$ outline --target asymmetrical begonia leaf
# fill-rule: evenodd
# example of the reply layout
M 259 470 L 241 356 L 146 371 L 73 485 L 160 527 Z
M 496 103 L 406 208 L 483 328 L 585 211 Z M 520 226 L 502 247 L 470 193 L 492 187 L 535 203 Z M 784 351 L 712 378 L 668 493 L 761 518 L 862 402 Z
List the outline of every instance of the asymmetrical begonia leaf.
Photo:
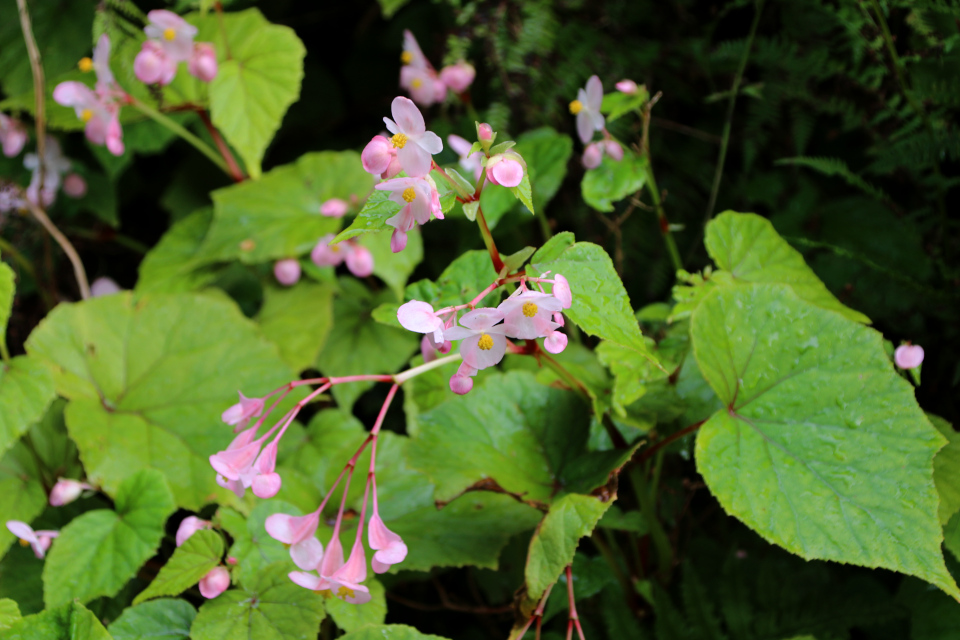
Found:
M 424 634 L 412 627 L 406 625 L 396 624 L 388 625 L 373 625 L 348 633 L 340 637 L 346 640 L 446 640 L 440 636 Z
M 937 512 L 939 500 L 933 482 L 933 457 L 945 442 L 916 404 L 911 385 L 894 372 L 878 333 L 838 314 L 804 302 L 787 285 L 759 285 L 717 288 L 695 311 L 691 329 L 697 364 L 725 406 L 700 427 L 696 444 L 697 467 L 721 505 L 765 538 L 805 558 L 827 559 L 872 567 L 884 567 L 923 578 L 957 598 L 960 592 L 947 570 L 940 550 L 943 537 Z
M 78 602 L 69 602 L 55 608 L 50 608 L 42 612 L 24 617 L 4 630 L 0 630 L 0 640 L 112 640 L 111 636 L 92 612 Z
M 133 604 L 135 605 L 160 596 L 174 596 L 197 584 L 212 568 L 219 565 L 224 551 L 223 537 L 217 532 L 210 530 L 198 530 L 180 546 L 176 548 L 173 554 L 147 588 L 135 597 Z
M 144 258 L 139 267 L 139 276 L 136 287 L 137 291 L 143 293 L 174 293 L 195 291 L 214 281 L 216 274 L 213 267 L 204 264 L 197 256 L 198 251 L 202 244 L 213 219 L 213 208 L 206 207 L 187 216 L 173 224 Z
M 642 189 L 647 179 L 647 159 L 625 149 L 623 158 L 618 161 L 604 155 L 600 166 L 585 173 L 581 186 L 582 196 L 588 205 L 601 212 L 610 212 L 614 210 L 613 204 Z
M 292 638 L 313 638 L 317 636 L 324 613 L 322 596 L 295 584 L 287 577 L 288 565 L 279 563 L 265 566 L 257 575 L 254 581 L 240 589 L 231 589 L 202 605 L 191 628 L 191 640 L 223 640 L 227 638 L 255 638 L 259 640 L 288 640 Z
M 251 397 L 267 392 L 289 381 L 294 373 L 280 360 L 275 347 L 262 338 L 253 322 L 246 320 L 231 301 L 210 295 L 192 294 L 134 296 L 128 293 L 58 306 L 28 339 L 27 350 L 33 356 L 51 363 L 58 392 L 71 400 L 66 411 L 68 430 L 78 447 L 89 479 L 113 495 L 121 481 L 137 469 L 156 468 L 165 474 L 179 506 L 196 510 L 209 501 L 232 502 L 231 493 L 218 487 L 207 456 L 226 447 L 234 435 L 220 419 L 222 411 L 237 401 L 238 389 Z
M 264 336 L 276 344 L 282 359 L 293 370 L 299 372 L 313 365 L 327 339 L 333 325 L 333 285 L 303 281 L 292 287 L 268 286 L 264 288 L 264 301 L 257 318 Z
M 120 484 L 115 497 L 116 510 L 101 509 L 87 512 L 76 518 L 63 528 L 48 554 L 43 573 L 45 603 L 49 607 L 56 607 L 74 600 L 88 602 L 97 596 L 114 596 L 148 559 L 154 555 L 164 534 L 164 523 L 176 506 L 164 475 L 154 469 L 145 469 L 130 476 Z
M 196 609 L 188 602 L 178 599 L 162 598 L 133 606 L 124 610 L 120 617 L 109 625 L 108 630 L 114 640 L 188 640 L 191 626 L 196 616 Z

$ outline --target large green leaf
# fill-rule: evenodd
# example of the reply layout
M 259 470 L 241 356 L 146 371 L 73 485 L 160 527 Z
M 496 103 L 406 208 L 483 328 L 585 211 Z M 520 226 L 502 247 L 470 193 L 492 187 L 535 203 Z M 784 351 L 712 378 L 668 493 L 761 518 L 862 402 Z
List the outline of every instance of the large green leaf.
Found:
M 849 319 L 869 324 L 870 320 L 863 314 L 847 307 L 840 303 L 806 264 L 801 254 L 791 247 L 775 230 L 769 220 L 755 214 L 745 214 L 728 211 L 719 215 L 707 225 L 704 243 L 711 257 L 720 268 L 729 272 L 737 282 L 777 283 L 789 285 L 800 298 L 817 306 L 839 312 Z
M 8 628 L 22 617 L 17 602 L 10 599 L 2 598 L 0 601 L 0 630 L 6 629 Z
M 210 530 L 199 530 L 180 546 L 175 549 L 174 553 L 147 588 L 135 597 L 133 603 L 136 605 L 155 597 L 177 595 L 196 584 L 213 568 L 219 565 L 224 551 L 223 537 L 217 532 Z
M 212 268 L 203 266 L 196 256 L 213 219 L 212 208 L 206 207 L 189 215 L 175 223 L 146 255 L 140 265 L 136 291 L 143 293 L 166 293 L 189 292 L 199 289 L 212 282 L 217 277 Z
M 279 360 L 275 347 L 262 339 L 253 323 L 245 319 L 231 301 L 200 294 L 146 295 L 137 298 L 128 293 L 58 306 L 32 334 L 26 345 L 31 355 L 51 362 L 57 391 L 71 400 L 66 412 L 68 430 L 76 442 L 90 479 L 113 495 L 122 480 L 137 469 L 156 468 L 165 473 L 179 505 L 195 511 L 208 501 L 232 502 L 229 492 L 218 487 L 207 457 L 226 446 L 232 438 L 231 430 L 219 420 L 222 411 L 236 402 L 238 389 L 250 397 L 268 392 L 293 378 L 293 372 Z
M 389 234 L 366 234 L 360 238 L 359 243 L 369 249 L 374 261 L 373 274 L 381 279 L 390 286 L 399 301 L 403 300 L 405 287 L 410 275 L 423 259 L 423 246 L 422 237 L 419 228 L 413 228 L 408 234 L 407 245 L 403 251 L 395 253 L 390 249 L 391 239 Z
M 24 617 L 7 629 L 0 631 L 0 640 L 112 640 L 110 635 L 92 612 L 78 602 L 70 602 L 56 608 L 51 608 L 40 613 Z
M 291 27 L 270 24 L 256 8 L 216 17 L 222 21 L 222 30 L 226 35 L 229 49 L 219 34 L 213 36 L 214 45 L 220 51 L 228 51 L 228 58 L 220 63 L 218 74 L 209 87 L 211 117 L 215 125 L 242 157 L 251 176 L 258 179 L 261 172 L 260 165 L 265 151 L 279 127 L 288 107 L 297 100 L 300 94 L 305 48 Z
M 332 152 L 307 153 L 294 163 L 275 168 L 256 181 L 249 181 L 214 191 L 212 195 L 215 207 L 213 222 L 197 254 L 199 259 L 208 262 L 234 260 L 253 263 L 299 256 L 310 252 L 320 237 L 338 231 L 342 221 L 320 214 L 320 206 L 329 199 L 338 198 L 348 201 L 362 200 L 373 187 L 372 177 L 363 170 L 359 154 L 352 151 Z
M 196 640 L 225 640 L 235 638 L 247 638 L 259 640 L 288 640 L 292 638 L 313 638 L 317 636 L 324 613 L 322 596 L 295 584 L 287 578 L 288 566 L 280 563 L 266 566 L 256 577 L 255 581 L 241 589 L 228 590 L 218 597 L 203 604 L 191 628 L 191 639 Z
M 333 316 L 333 286 L 304 280 L 292 287 L 267 286 L 264 290 L 264 301 L 257 318 L 265 337 L 276 344 L 282 360 L 295 371 L 302 371 L 313 364 L 326 341 L 332 326 Z
M 557 192 L 567 172 L 567 167 L 573 148 L 573 140 L 568 136 L 557 132 L 549 127 L 543 127 L 523 133 L 517 140 L 516 150 L 523 158 L 526 163 L 532 187 L 533 205 L 541 211 Z
M 411 444 L 411 464 L 428 475 L 437 486 L 436 499 L 447 502 L 473 486 L 494 480 L 504 491 L 522 496 L 524 500 L 548 503 L 562 489 L 565 469 L 584 451 L 589 429 L 589 414 L 587 408 L 574 393 L 547 387 L 536 382 L 532 374 L 518 371 L 490 377 L 482 387 L 476 388 L 468 395 L 443 404 L 418 417 L 418 434 Z
M 939 515 L 941 524 L 946 525 L 953 515 L 960 510 L 960 436 L 947 421 L 940 417 L 928 414 L 930 421 L 948 441 L 947 445 L 939 451 L 934 459 L 934 479 L 938 494 L 940 498 Z
M 538 272 L 551 271 L 550 277 L 560 274 L 568 280 L 573 299 L 571 308 L 563 312 L 587 333 L 628 348 L 650 357 L 627 293 L 608 255 L 600 246 L 586 242 L 579 242 L 558 250 L 569 243 L 570 237 L 561 234 L 548 241 L 531 259 L 531 264 Z
M 593 496 L 576 494 L 568 494 L 552 504 L 548 513 L 540 524 L 531 540 L 525 571 L 528 598 L 537 602 L 546 589 L 556 581 L 566 566 L 572 563 L 580 538 L 589 535 L 612 502 L 605 502 Z
M 55 396 L 53 378 L 48 368 L 41 362 L 29 356 L 18 356 L 0 365 L 0 457 L 28 430 L 30 426 L 41 418 Z
M 441 636 L 429 635 L 421 633 L 416 629 L 406 625 L 392 624 L 390 625 L 375 625 L 351 632 L 340 637 L 344 640 L 444 640 Z
M 121 483 L 115 497 L 116 511 L 103 509 L 87 512 L 70 522 L 55 541 L 47 557 L 43 572 L 45 604 L 49 607 L 56 607 L 75 599 L 85 603 L 99 596 L 114 596 L 148 559 L 154 555 L 164 534 L 164 523 L 176 506 L 164 475 L 153 469 L 143 469 Z
M 581 186 L 582 196 L 588 205 L 601 212 L 610 212 L 614 210 L 613 204 L 642 189 L 647 179 L 647 159 L 636 155 L 631 150 L 625 150 L 623 159 L 618 162 L 605 154 L 599 167 L 586 171 Z
M 881 335 L 836 313 L 803 302 L 785 284 L 716 288 L 694 312 L 691 328 L 695 355 L 701 371 L 726 407 L 713 415 L 700 430 L 696 444 L 697 468 L 723 507 L 766 538 L 803 557 L 888 568 L 921 577 L 959 598 L 960 593 L 945 567 L 940 548 L 942 533 L 937 515 L 938 500 L 933 481 L 932 458 L 945 442 L 917 406 L 911 385 L 895 373 L 883 349 Z
M 184 600 L 164 598 L 147 602 L 125 609 L 122 615 L 109 625 L 108 630 L 114 640 L 188 640 L 191 626 L 197 612 L 192 605 Z

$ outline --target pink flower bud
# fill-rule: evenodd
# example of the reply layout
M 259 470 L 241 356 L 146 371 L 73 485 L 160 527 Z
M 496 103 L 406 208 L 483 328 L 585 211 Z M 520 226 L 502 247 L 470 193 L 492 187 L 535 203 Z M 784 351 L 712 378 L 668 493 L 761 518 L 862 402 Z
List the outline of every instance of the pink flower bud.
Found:
M 340 244 L 330 245 L 330 241 L 334 238 L 334 234 L 328 234 L 319 239 L 317 243 L 311 252 L 311 259 L 318 267 L 332 266 L 336 266 L 343 262 L 345 254 Z
M 473 378 L 458 374 L 453 375 L 450 379 L 449 384 L 451 391 L 459 395 L 464 395 L 470 392 L 473 387 Z
M 524 172 L 524 168 L 518 161 L 508 158 L 504 158 L 497 162 L 488 162 L 487 169 L 487 177 L 492 183 L 512 188 L 518 186 L 523 178 Z
M 260 398 L 247 398 L 242 393 L 238 393 L 240 400 L 222 413 L 221 420 L 227 424 L 232 425 L 241 425 L 245 427 L 250 418 L 259 416 L 262 412 L 265 405 L 264 399 Z M 249 445 L 249 441 L 243 443 Z M 251 439 L 253 434 L 250 434 Z
M 616 89 L 621 92 L 627 94 L 632 94 L 636 93 L 638 89 L 638 85 L 633 80 L 625 79 L 620 81 L 615 84 Z
M 598 143 L 590 143 L 585 149 L 582 158 L 583 166 L 588 169 L 594 169 L 601 165 L 603 154 L 603 147 Z
M 252 482 L 252 490 L 255 495 L 262 499 L 268 499 L 274 497 L 279 491 L 282 484 L 282 480 L 279 474 L 275 472 L 257 475 Z
M 320 213 L 325 216 L 330 217 L 339 218 L 346 214 L 349 209 L 349 204 L 344 200 L 337 198 L 331 198 L 320 205 Z
M 231 566 L 235 566 L 238 562 L 237 558 L 236 558 L 232 556 L 228 556 L 226 559 L 227 564 Z
M 71 173 L 65 177 L 63 184 L 63 190 L 66 195 L 72 198 L 78 199 L 83 197 L 87 191 L 87 184 L 82 176 L 76 173 Z
M 224 592 L 230 585 L 230 574 L 226 568 L 219 566 L 210 570 L 199 582 L 199 589 L 204 598 L 211 599 L 215 598 Z
M 485 123 L 481 123 L 478 128 L 479 141 L 484 142 L 491 142 L 493 139 L 494 133 L 490 124 Z
M 123 291 L 116 282 L 108 277 L 100 277 L 91 282 L 91 297 L 99 297 L 114 294 Z
M 442 80 L 436 79 L 433 82 L 433 86 L 434 92 L 433 101 L 437 103 L 442 103 L 446 99 L 447 91 L 447 86 Z
M 463 93 L 472 83 L 476 74 L 475 68 L 470 64 L 462 60 L 455 64 L 444 67 L 440 72 L 440 80 L 448 87 L 457 93 Z
M 544 347 L 547 352 L 554 354 L 559 354 L 565 349 L 568 343 L 568 339 L 566 335 L 558 331 L 554 331 L 546 337 L 544 341 Z
M 924 356 L 924 349 L 918 345 L 902 345 L 896 348 L 894 355 L 894 359 L 897 366 L 902 369 L 912 369 L 918 367 L 923 362 Z
M 399 230 L 400 229 L 395 229 L 391 236 L 391 249 L 393 253 L 397 253 L 401 251 L 406 247 L 407 241 L 407 233 Z
M 134 61 L 134 71 L 137 78 L 147 84 L 158 84 L 165 85 L 170 83 L 176 74 L 177 62 L 169 58 L 165 50 L 157 41 L 148 40 L 143 43 L 141 50 L 137 55 Z
M 177 548 L 184 543 L 198 530 L 211 528 L 212 523 L 201 519 L 195 516 L 187 516 L 179 525 L 175 538 Z
M 346 265 L 350 272 L 355 276 L 361 278 L 367 277 L 373 273 L 374 265 L 374 259 L 371 252 L 365 247 L 355 243 L 351 243 L 351 250 L 347 252 L 345 260 Z
M 275 263 L 274 270 L 274 274 L 278 282 L 286 286 L 291 286 L 297 283 L 301 275 L 301 268 L 299 262 L 295 259 L 284 259 Z
M 623 148 L 617 140 L 608 139 L 603 142 L 605 152 L 615 161 L 621 161 L 624 155 Z
M 190 74 L 204 82 L 211 82 L 216 76 L 218 72 L 218 66 L 216 52 L 211 43 L 195 43 L 191 56 L 188 62 L 188 70 Z
M 60 478 L 57 483 L 53 487 L 49 496 L 49 504 L 56 507 L 68 504 L 78 499 L 85 489 L 93 489 L 90 485 L 76 480 Z
M 377 135 L 372 138 L 370 142 L 366 145 L 361 154 L 361 159 L 362 165 L 365 171 L 373 175 L 380 175 L 387 171 L 392 159 L 396 158 L 396 153 L 391 153 L 394 148 L 389 140 L 383 136 Z

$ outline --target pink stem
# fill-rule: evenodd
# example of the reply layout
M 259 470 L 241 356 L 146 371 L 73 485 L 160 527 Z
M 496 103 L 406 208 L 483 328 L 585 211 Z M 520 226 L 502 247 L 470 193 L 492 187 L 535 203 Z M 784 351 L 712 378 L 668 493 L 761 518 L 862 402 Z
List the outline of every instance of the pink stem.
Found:
M 393 384 L 388 392 L 387 396 L 373 427 L 370 434 L 374 436 L 379 433 L 379 432 L 385 417 L 385 415 L 395 395 L 398 388 L 398 384 Z
M 339 384 L 351 382 L 365 381 L 382 382 L 389 382 L 393 381 L 393 375 L 388 375 L 369 374 L 367 375 L 360 375 L 340 377 L 333 377 L 329 378 L 330 384 Z
M 552 583 L 544 593 L 536 609 L 533 614 L 524 626 L 521 632 L 517 636 L 518 640 L 522 639 L 534 620 L 538 619 L 538 629 L 544 612 L 545 606 L 554 585 Z
M 572 628 L 576 627 L 580 640 L 585 640 L 584 635 L 579 619 L 575 604 L 573 581 L 571 566 L 568 565 L 565 570 L 567 581 L 570 616 L 568 627 L 567 638 L 570 639 Z

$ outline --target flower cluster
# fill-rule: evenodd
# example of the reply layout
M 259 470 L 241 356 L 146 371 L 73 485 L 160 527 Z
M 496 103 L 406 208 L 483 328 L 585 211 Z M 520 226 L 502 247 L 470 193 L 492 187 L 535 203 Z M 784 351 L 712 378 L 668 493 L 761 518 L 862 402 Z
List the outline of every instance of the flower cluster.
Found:
M 127 95 L 117 84 L 109 67 L 110 43 L 108 36 L 102 34 L 95 48 L 92 60 L 88 58 L 81 59 L 79 67 L 84 71 L 94 70 L 97 78 L 95 90 L 78 81 L 68 81 L 58 84 L 53 93 L 53 99 L 61 105 L 74 108 L 78 118 L 85 123 L 85 133 L 88 140 L 94 144 L 105 145 L 112 154 L 118 156 L 123 154 L 124 147 L 119 119 L 120 108 L 127 100 Z
M 442 103 L 446 98 L 448 89 L 460 94 L 466 91 L 472 83 L 476 74 L 474 67 L 463 60 L 442 68 L 438 75 L 420 48 L 414 36 L 409 30 L 405 30 L 403 50 L 401 57 L 403 64 L 400 75 L 400 86 L 409 92 L 414 102 L 427 108 L 435 103 Z
M 507 352 L 508 338 L 528 340 L 544 338 L 544 350 L 554 354 L 562 352 L 567 344 L 567 336 L 558 330 L 564 325 L 562 310 L 570 308 L 573 299 L 567 279 L 558 273 L 553 279 L 537 278 L 521 278 L 518 289 L 495 308 L 475 308 L 485 295 L 502 283 L 498 280 L 470 303 L 435 311 L 429 303 L 413 300 L 399 307 L 397 315 L 400 324 L 409 331 L 426 334 L 421 344 L 426 362 L 436 357 L 433 351 L 444 353 L 449 350 L 452 341 L 460 341 L 459 353 L 464 360 L 450 381 L 450 389 L 461 395 L 469 392 L 473 385 L 471 378 L 481 370 L 498 364 Z M 552 293 L 546 293 L 542 288 L 543 283 L 552 283 Z M 539 285 L 540 290 L 528 289 L 527 283 Z M 457 312 L 467 308 L 471 309 L 458 319 Z
M 181 62 L 187 62 L 189 73 L 204 82 L 211 82 L 217 74 L 218 68 L 216 53 L 211 43 L 194 43 L 197 28 L 175 13 L 161 9 L 150 11 L 147 15 L 148 23 L 144 30 L 148 37 L 134 61 L 134 71 L 137 78 L 147 84 L 167 85 L 173 80 Z
M 576 116 L 576 125 L 579 138 L 586 145 L 582 158 L 583 165 L 588 169 L 593 169 L 599 166 L 605 153 L 616 161 L 622 160 L 624 152 L 620 143 L 613 139 L 605 128 L 605 119 L 601 112 L 603 97 L 603 86 L 598 76 L 594 75 L 588 79 L 585 87 L 578 90 L 577 98 L 569 104 L 570 113 Z M 617 83 L 617 88 L 626 94 L 637 91 L 636 83 L 626 80 Z M 596 131 L 603 132 L 603 140 L 594 142 L 593 138 Z

